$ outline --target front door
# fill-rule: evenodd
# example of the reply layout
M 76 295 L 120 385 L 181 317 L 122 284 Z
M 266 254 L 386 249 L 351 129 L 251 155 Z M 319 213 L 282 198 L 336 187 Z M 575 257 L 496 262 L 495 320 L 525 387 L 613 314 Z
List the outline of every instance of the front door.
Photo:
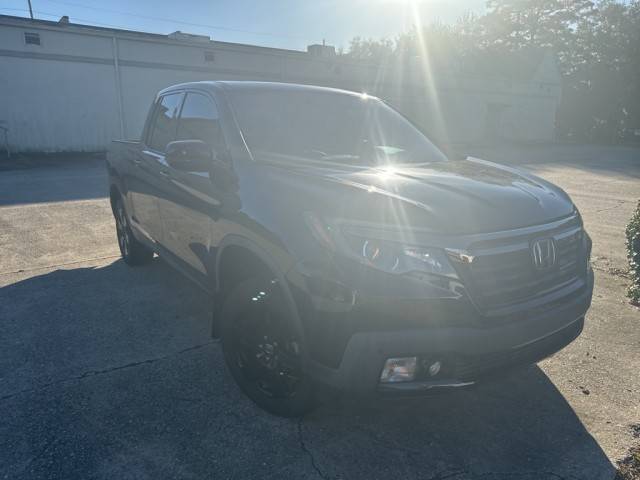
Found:
M 187 264 L 195 275 L 204 279 L 212 268 L 212 232 L 213 224 L 217 219 L 218 209 L 220 205 L 215 184 L 211 176 L 213 169 L 208 172 L 193 172 L 176 170 L 167 165 L 166 169 L 170 179 L 170 194 L 160 200 L 160 208 L 163 226 L 165 247 Z M 201 140 L 211 147 L 213 152 L 225 152 L 225 147 L 217 109 L 213 99 L 203 93 L 187 92 L 178 121 L 176 140 Z

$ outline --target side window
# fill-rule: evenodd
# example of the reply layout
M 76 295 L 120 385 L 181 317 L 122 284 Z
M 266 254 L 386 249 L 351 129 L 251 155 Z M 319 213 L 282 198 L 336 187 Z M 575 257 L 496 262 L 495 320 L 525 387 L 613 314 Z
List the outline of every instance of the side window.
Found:
M 210 98 L 204 95 L 196 93 L 188 93 L 183 105 L 178 125 L 177 140 L 200 140 L 206 143 L 213 148 L 220 152 L 224 149 L 224 141 L 221 129 L 219 116 L 216 106 Z
M 164 152 L 167 144 L 175 139 L 177 110 L 179 108 L 182 97 L 182 93 L 176 93 L 163 96 L 157 104 L 152 127 L 150 134 L 149 146 L 153 149 L 159 151 Z

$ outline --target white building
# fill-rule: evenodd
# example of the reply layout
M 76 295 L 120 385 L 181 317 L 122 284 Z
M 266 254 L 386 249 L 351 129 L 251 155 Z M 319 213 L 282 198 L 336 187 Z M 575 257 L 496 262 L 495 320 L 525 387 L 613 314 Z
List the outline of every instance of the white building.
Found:
M 150 104 L 157 91 L 172 84 L 195 80 L 216 80 L 221 79 L 279 81 L 324 85 L 365 92 L 384 98 L 435 136 L 450 143 L 483 143 L 489 140 L 540 142 L 553 140 L 556 111 L 560 97 L 560 77 L 552 55 L 546 54 L 525 80 L 483 77 L 440 76 L 436 85 L 429 81 L 429 73 L 418 61 L 399 70 L 392 65 L 384 67 L 353 61 L 336 54 L 332 46 L 313 45 L 305 52 L 212 41 L 208 37 L 179 33 L 160 35 L 67 23 L 66 17 L 56 22 L 0 15 L 0 127 L 8 128 L 11 151 L 103 151 L 113 138 L 138 138 Z

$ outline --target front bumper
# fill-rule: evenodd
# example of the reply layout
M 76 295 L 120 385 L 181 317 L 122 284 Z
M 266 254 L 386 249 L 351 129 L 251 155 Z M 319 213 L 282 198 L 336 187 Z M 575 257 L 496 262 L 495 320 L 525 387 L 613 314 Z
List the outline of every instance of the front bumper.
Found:
M 520 365 L 533 364 L 555 353 L 573 341 L 582 331 L 585 314 L 590 306 L 593 287 L 593 275 L 590 270 L 587 287 L 580 294 L 571 297 L 545 311 L 532 315 L 530 311 L 524 320 L 488 327 L 432 327 L 391 331 L 358 332 L 352 335 L 347 344 L 340 362 L 337 368 L 328 367 L 318 362 L 311 362 L 310 373 L 318 381 L 334 388 L 360 393 L 409 394 L 471 385 L 488 376 Z M 390 384 L 380 384 L 379 379 L 384 363 L 388 358 L 410 356 L 443 359 L 443 374 L 433 379 L 422 378 L 412 382 Z

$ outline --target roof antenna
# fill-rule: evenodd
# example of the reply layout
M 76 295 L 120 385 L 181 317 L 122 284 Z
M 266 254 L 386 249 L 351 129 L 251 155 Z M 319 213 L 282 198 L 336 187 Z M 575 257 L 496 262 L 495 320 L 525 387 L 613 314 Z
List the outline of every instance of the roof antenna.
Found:
M 34 19 L 32 7 L 31 2 L 31 0 L 26 0 L 28 1 L 28 5 L 29 9 L 30 17 L 32 20 Z

